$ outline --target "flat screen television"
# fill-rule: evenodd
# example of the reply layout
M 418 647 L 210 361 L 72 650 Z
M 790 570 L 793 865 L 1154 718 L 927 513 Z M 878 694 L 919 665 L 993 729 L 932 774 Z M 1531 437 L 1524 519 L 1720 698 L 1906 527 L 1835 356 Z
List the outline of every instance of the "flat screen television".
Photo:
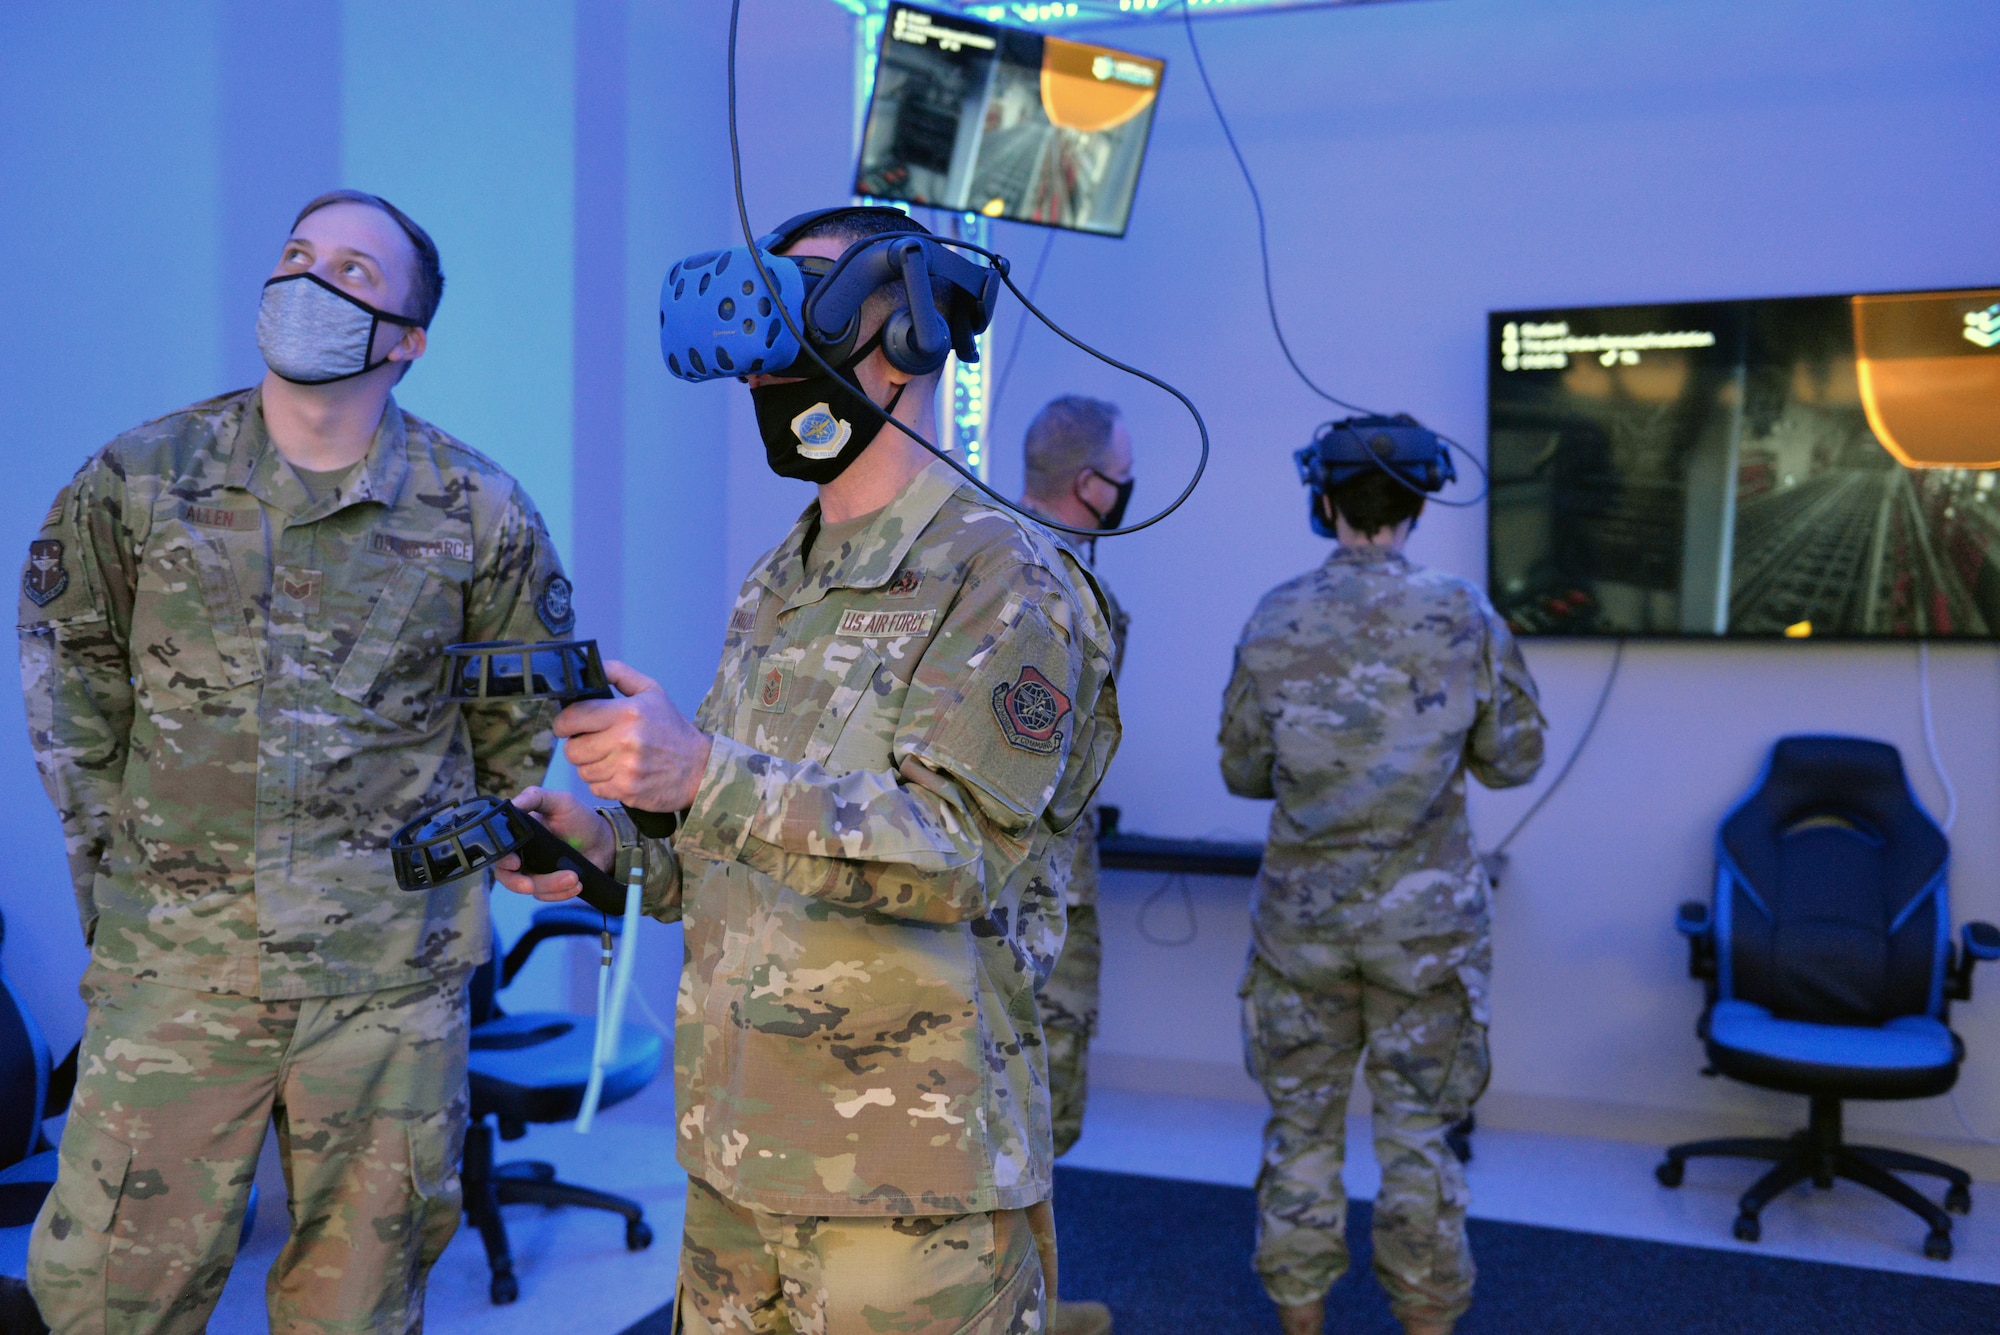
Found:
M 1159 59 L 892 2 L 888 7 L 854 188 L 858 195 L 1120 237 L 1126 229 L 1166 64 Z
M 1958 290 L 1498 312 L 1489 316 L 1489 590 L 1496 608 L 1523 635 L 2000 639 L 2000 287 Z

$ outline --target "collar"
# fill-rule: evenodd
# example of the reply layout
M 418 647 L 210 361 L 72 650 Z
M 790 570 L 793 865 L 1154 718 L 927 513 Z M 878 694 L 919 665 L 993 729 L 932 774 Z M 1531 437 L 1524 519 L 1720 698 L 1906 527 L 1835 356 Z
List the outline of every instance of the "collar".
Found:
M 855 537 L 846 556 L 808 571 L 803 560 L 809 534 L 818 531 L 820 515 L 818 500 L 811 502 L 756 576 L 772 592 L 786 598 L 786 609 L 816 602 L 834 588 L 868 589 L 882 586 L 895 574 L 914 543 L 961 484 L 957 473 L 941 460 L 932 459 Z
M 1386 547 L 1351 547 L 1337 544 L 1326 562 L 1330 566 L 1336 565 L 1362 567 L 1394 567 L 1407 569 L 1411 563 L 1405 554 Z
M 383 414 L 359 471 L 337 498 L 331 497 L 317 506 L 272 443 L 268 434 L 259 387 L 252 392 L 231 439 L 224 444 L 230 458 L 223 485 L 248 491 L 259 500 L 297 520 L 317 519 L 353 504 L 371 500 L 392 507 L 410 470 L 405 419 L 392 394 L 385 402 Z

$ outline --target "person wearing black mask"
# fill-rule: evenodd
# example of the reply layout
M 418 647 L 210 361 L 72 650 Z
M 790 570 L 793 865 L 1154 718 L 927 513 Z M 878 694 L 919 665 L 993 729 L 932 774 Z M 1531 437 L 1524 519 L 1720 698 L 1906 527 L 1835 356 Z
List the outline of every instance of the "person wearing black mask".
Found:
M 680 1162 L 689 1174 L 679 1314 L 688 1331 L 896 1329 L 928 1335 L 1052 1329 L 1046 1307 L 1057 1285 L 1046 1074 L 1033 988 L 1052 969 L 1065 924 L 1056 860 L 1119 738 L 1109 616 L 1082 561 L 1038 524 L 999 507 L 891 424 L 933 434 L 940 370 L 913 374 L 888 356 L 911 326 L 905 280 L 881 284 L 858 307 L 851 349 L 829 358 L 857 383 L 849 390 L 808 362 L 746 377 L 769 465 L 817 484 L 817 496 L 748 575 L 732 607 L 714 685 L 689 719 L 654 681 L 617 662 L 605 670 L 626 699 L 572 704 L 556 721 L 568 757 L 596 798 L 662 817 L 672 841 L 602 819 L 570 793 L 536 787 L 515 798 L 600 866 L 643 878 L 647 913 L 684 922 L 688 949 L 675 1051 Z M 923 231 L 900 212 L 846 208 L 782 234 L 772 252 L 806 265 L 831 264 L 871 238 Z M 580 891 L 574 874 L 525 875 L 503 863 L 496 876 L 507 889 L 559 901 Z M 699 373 L 697 348 L 666 349 Z
M 1097 910 L 1099 813 L 1095 800 L 1066 837 L 1058 861 L 1068 874 L 1065 890 L 1067 933 L 1055 970 L 1037 994 L 1048 1050 L 1054 1148 L 1060 1158 L 1081 1136 L 1086 1101 L 1088 1046 L 1097 1026 L 1101 941 Z M 1121 525 L 1134 488 L 1134 445 L 1119 408 L 1108 401 L 1067 394 L 1048 402 L 1031 421 L 1024 439 L 1024 507 L 1058 523 L 1077 528 L 1107 530 Z M 1101 1303 L 1065 1301 L 1058 1310 L 1049 1335 L 1101 1335 L 1111 1329 L 1110 1313 Z M 1114 639 L 1114 675 L 1121 671 L 1130 619 L 1097 569 L 1096 582 L 1109 610 Z M 1058 539 L 1089 548 L 1088 559 L 1095 566 L 1095 542 L 1058 534 Z

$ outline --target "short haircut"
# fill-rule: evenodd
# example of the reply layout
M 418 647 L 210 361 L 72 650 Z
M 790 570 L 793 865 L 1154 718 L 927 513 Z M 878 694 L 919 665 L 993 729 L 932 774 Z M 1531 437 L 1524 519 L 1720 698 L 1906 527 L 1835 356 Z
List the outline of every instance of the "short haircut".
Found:
M 897 211 L 878 206 L 841 211 L 822 219 L 804 229 L 786 243 L 786 250 L 807 239 L 830 238 L 852 245 L 856 242 L 877 236 L 906 233 L 929 234 L 916 220 Z M 898 279 L 877 288 L 866 300 L 863 310 L 872 311 L 885 306 L 891 311 L 908 304 L 907 283 Z M 942 284 L 933 284 L 933 301 L 941 313 L 947 313 L 945 292 Z
M 1358 533 L 1370 537 L 1384 529 L 1392 529 L 1406 520 L 1415 520 L 1424 509 L 1425 497 L 1377 468 L 1332 487 L 1325 493 L 1340 516 Z
M 1027 495 L 1051 498 L 1067 494 L 1076 474 L 1082 469 L 1099 467 L 1107 461 L 1113 429 L 1122 417 L 1119 407 L 1111 402 L 1080 395 L 1064 395 L 1047 403 L 1029 424 L 1023 443 Z
M 295 217 L 293 228 L 313 213 L 335 204 L 352 203 L 375 208 L 395 221 L 412 245 L 417 261 L 409 298 L 410 309 L 401 313 L 417 320 L 422 327 L 428 328 L 441 301 L 445 281 L 437 247 L 428 233 L 406 214 L 382 197 L 358 190 L 340 189 L 321 194 L 306 204 Z

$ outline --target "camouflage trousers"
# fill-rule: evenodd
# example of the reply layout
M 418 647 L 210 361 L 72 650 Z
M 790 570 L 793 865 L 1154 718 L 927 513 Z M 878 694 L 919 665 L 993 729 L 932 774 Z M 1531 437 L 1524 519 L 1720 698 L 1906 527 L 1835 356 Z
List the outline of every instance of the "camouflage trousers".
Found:
M 1374 1138 L 1383 1182 L 1373 1210 L 1374 1269 L 1399 1319 L 1449 1322 L 1467 1310 L 1475 1275 L 1464 1224 L 1469 1197 L 1462 1170 L 1444 1136 L 1485 1089 L 1490 1069 L 1485 1026 L 1473 1017 L 1472 991 L 1482 995 L 1491 946 L 1484 930 L 1459 937 L 1320 945 L 1292 956 L 1312 961 L 1287 978 L 1254 951 L 1241 989 L 1247 1064 L 1271 1102 L 1257 1184 L 1258 1226 L 1254 1265 L 1271 1299 L 1286 1306 L 1319 1299 L 1347 1269 L 1346 1198 L 1342 1183 L 1346 1110 L 1356 1065 L 1362 1064 L 1374 1102 Z M 1471 992 L 1463 974 L 1475 973 Z
M 196 1335 L 204 1329 L 234 1262 L 240 1227 L 267 1126 L 275 1119 L 290 1202 L 291 1235 L 268 1276 L 266 1290 L 271 1331 L 321 1335 L 404 1335 L 421 1330 L 425 1277 L 456 1229 L 461 1203 L 458 1170 L 466 1119 L 467 1012 L 463 982 L 429 983 L 358 995 L 279 1001 L 194 992 L 133 979 L 92 965 L 81 988 L 89 1009 L 75 1093 L 61 1144 L 59 1178 L 34 1226 L 28 1282 L 53 1335 Z
M 975 1335 L 1027 1335 L 1044 1330 L 1043 1272 L 1025 1210 L 937 1217 L 837 1217 L 784 1215 L 734 1204 L 697 1178 L 690 1177 L 676 1311 L 686 1335 Z
M 1080 1139 L 1087 1098 L 1088 1048 L 1097 1026 L 1099 1003 L 1099 975 L 1102 949 L 1097 907 L 1094 903 L 1070 904 L 1067 910 L 1067 934 L 1053 972 L 1036 997 L 1045 1035 L 1055 1156 L 1063 1155 Z

